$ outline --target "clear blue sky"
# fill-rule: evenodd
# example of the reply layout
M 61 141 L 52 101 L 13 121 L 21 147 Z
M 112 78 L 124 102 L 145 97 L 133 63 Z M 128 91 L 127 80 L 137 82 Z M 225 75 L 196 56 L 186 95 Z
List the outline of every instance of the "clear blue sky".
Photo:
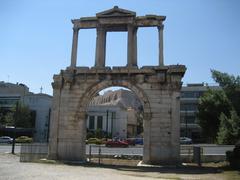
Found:
M 187 66 L 187 71 L 183 80 L 186 83 L 203 82 L 214 83 L 211 78 L 210 69 L 215 69 L 235 75 L 240 75 L 240 0 L 150 0 L 89 0 L 89 1 L 77 0 L 0 0 L 0 81 L 9 81 L 13 83 L 20 82 L 25 84 L 29 87 L 31 91 L 38 93 L 42 85 L 44 93 L 52 94 L 51 82 L 53 74 L 57 74 L 63 69 L 70 65 L 70 61 L 72 38 L 72 28 L 71 19 L 75 19 L 86 16 L 95 16 L 96 13 L 111 8 L 116 4 L 121 8 L 128 9 L 136 12 L 138 16 L 148 14 L 167 15 L 165 23 L 164 36 L 164 55 L 166 65 L 173 64 L 183 64 Z M 146 28 L 138 30 L 138 63 L 140 66 L 145 65 L 157 65 L 158 59 L 158 37 L 156 28 Z M 112 66 L 125 65 L 127 61 L 127 33 L 108 33 L 107 40 L 107 65 Z M 94 64 L 96 31 L 94 30 L 83 30 L 79 32 L 78 66 L 91 66 Z

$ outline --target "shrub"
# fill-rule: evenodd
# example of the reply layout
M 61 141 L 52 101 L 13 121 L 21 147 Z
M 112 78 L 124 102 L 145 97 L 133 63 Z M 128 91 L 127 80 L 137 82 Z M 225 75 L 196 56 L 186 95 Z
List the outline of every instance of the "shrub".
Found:
M 90 131 L 88 131 L 87 134 L 86 138 L 89 139 L 90 138 L 94 138 L 95 136 L 94 132 Z
M 235 169 L 240 170 L 240 144 L 236 144 L 235 149 L 234 147 L 233 151 L 227 151 L 226 154 L 227 161 L 229 161 L 230 165 L 231 168 Z

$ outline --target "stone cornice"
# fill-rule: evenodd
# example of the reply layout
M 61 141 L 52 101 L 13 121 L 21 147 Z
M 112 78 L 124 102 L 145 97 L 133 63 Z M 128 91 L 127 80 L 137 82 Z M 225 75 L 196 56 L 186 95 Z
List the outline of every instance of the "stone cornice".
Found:
M 149 83 L 158 84 L 168 84 L 169 87 L 164 87 L 168 89 L 181 89 L 181 80 L 187 68 L 183 65 L 172 65 L 170 66 L 149 66 L 143 67 L 139 69 L 137 67 L 133 68 L 125 67 L 115 67 L 113 68 L 105 67 L 98 68 L 78 67 L 74 69 L 68 68 L 66 70 L 62 71 L 60 75 L 55 75 L 54 78 L 53 88 L 55 89 L 60 88 L 66 85 L 70 87 L 76 83 L 91 82 L 100 82 L 106 80 L 119 81 L 123 80 L 131 82 L 135 84 Z
M 100 26 L 107 26 L 112 25 L 112 26 L 116 25 L 116 26 L 113 30 L 116 31 L 127 31 L 126 25 L 130 24 L 134 25 L 136 27 L 151 27 L 155 26 L 158 27 L 162 25 L 162 23 L 166 18 L 166 16 L 149 15 L 141 16 L 137 16 L 136 18 L 136 12 L 131 11 L 119 8 L 116 6 L 113 8 L 96 14 L 96 16 L 90 17 L 83 17 L 79 19 L 73 19 L 72 22 L 74 25 L 74 27 L 76 27 L 80 29 L 85 29 L 96 28 Z M 110 28 L 109 31 L 113 31 Z

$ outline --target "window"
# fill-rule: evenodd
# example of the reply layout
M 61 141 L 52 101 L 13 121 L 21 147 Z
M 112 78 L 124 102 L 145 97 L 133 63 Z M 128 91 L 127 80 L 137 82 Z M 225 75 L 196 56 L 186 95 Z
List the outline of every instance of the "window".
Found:
M 191 124 L 194 123 L 195 123 L 195 117 L 193 116 L 186 116 L 187 123 Z
M 197 111 L 198 109 L 198 104 L 196 103 L 181 103 L 180 106 L 180 110 L 183 111 Z
M 93 116 L 89 116 L 89 129 L 93 130 L 95 126 L 95 117 Z
M 115 119 L 116 117 L 116 112 L 112 112 L 112 119 Z
M 180 119 L 180 123 L 185 123 L 185 116 L 182 116 L 181 114 Z
M 203 92 L 201 91 L 184 91 L 182 92 L 181 93 L 181 98 L 198 98 L 203 95 Z
M 18 100 L 19 99 L 0 99 L 0 104 L 3 105 L 15 105 Z
M 103 121 L 103 117 L 102 116 L 98 116 L 97 119 L 97 129 L 102 129 Z
M 191 116 L 188 115 L 186 116 L 187 115 L 181 115 L 180 118 L 180 122 L 182 123 L 186 123 L 187 120 L 187 123 L 191 124 L 198 123 L 196 121 L 196 117 L 194 116 L 189 115 Z

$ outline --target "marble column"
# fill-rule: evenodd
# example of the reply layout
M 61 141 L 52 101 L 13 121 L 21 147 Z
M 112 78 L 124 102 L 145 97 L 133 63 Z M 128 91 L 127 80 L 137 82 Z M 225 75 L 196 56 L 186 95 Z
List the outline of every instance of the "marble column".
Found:
M 133 60 L 132 63 L 133 61 L 133 66 L 137 66 L 137 27 L 135 27 L 133 31 Z
M 159 66 L 164 66 L 164 60 L 163 45 L 163 33 L 164 25 L 160 25 L 162 26 L 158 26 L 159 41 Z
M 71 59 L 71 63 L 70 67 L 74 68 L 75 66 L 76 68 L 77 58 L 77 52 L 78 40 L 78 36 L 79 28 L 75 28 L 74 26 L 73 30 L 73 34 L 72 49 Z
M 128 40 L 127 59 L 128 63 L 127 61 L 127 66 L 131 67 L 133 66 L 137 66 L 137 30 L 134 26 L 130 25 L 128 25 Z
M 95 63 L 95 66 L 98 67 L 105 67 L 105 63 L 106 49 L 106 30 L 103 28 L 97 28 L 97 31 L 96 46 Z

